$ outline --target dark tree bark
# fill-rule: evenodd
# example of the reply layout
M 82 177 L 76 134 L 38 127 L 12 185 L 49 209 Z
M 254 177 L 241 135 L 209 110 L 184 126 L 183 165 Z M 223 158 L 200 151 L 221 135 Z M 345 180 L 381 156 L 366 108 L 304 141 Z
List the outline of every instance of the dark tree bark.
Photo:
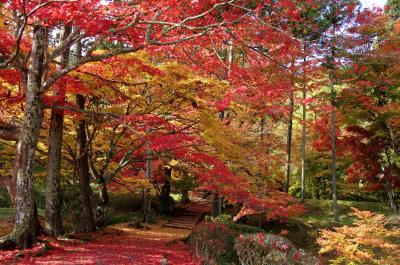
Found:
M 51 114 L 49 137 L 49 144 L 47 165 L 46 186 L 45 209 L 45 230 L 48 235 L 56 237 L 62 232 L 61 209 L 62 205 L 60 181 L 61 157 L 63 126 L 63 122 L 64 118 L 62 113 L 57 113 L 53 110 Z
M 40 128 L 43 118 L 42 95 L 41 85 L 43 72 L 43 63 L 46 45 L 46 33 L 44 28 L 36 25 L 33 30 L 31 58 L 31 63 L 28 72 L 28 78 L 26 87 L 25 100 L 24 119 L 20 134 L 20 140 L 17 147 L 17 154 L 14 166 L 16 170 L 17 181 L 16 198 L 16 208 L 15 227 L 13 232 L 7 237 L 0 239 L 0 247 L 8 247 L 16 246 L 20 248 L 27 248 L 32 246 L 37 240 L 38 224 L 35 212 L 34 185 L 34 176 L 35 153 L 39 137 Z
M 161 207 L 161 212 L 168 214 L 172 212 L 173 206 L 173 201 L 171 197 L 170 198 L 171 186 L 170 182 L 171 178 L 172 170 L 171 168 L 165 168 L 164 171 L 164 183 L 161 190 L 159 198 L 160 203 Z
M 77 166 L 77 172 L 79 177 L 80 203 L 80 222 L 77 228 L 77 232 L 90 232 L 95 231 L 95 226 L 94 217 L 92 209 L 91 196 L 90 180 L 89 165 L 89 161 L 87 143 L 86 125 L 86 121 L 83 119 L 78 122 L 77 129 L 77 139 L 79 148 Z M 77 104 L 80 109 L 85 109 L 85 98 L 83 95 L 77 94 L 76 99 Z
M 49 136 L 49 144 L 47 165 L 46 188 L 45 223 L 45 230 L 47 234 L 56 237 L 61 234 L 63 230 L 62 226 L 61 213 L 62 204 L 60 180 L 61 161 L 62 143 L 64 119 L 64 115 L 62 110 L 55 110 L 53 109 L 51 113 Z M 67 65 L 69 56 L 69 49 L 66 49 L 60 59 L 61 65 Z M 62 101 L 64 101 L 65 93 L 65 89 L 61 88 L 54 92 L 54 95 L 63 98 Z M 71 32 L 70 27 L 66 26 L 63 33 L 62 40 L 65 40 Z

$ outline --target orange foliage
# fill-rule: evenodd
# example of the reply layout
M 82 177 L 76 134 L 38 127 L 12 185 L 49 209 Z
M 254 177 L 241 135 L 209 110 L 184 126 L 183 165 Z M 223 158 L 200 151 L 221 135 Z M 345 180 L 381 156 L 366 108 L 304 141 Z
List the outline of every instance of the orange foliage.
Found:
M 352 208 L 354 214 L 357 218 L 353 226 L 346 226 L 335 228 L 334 231 L 325 229 L 321 230 L 321 235 L 317 240 L 321 247 L 320 253 L 323 254 L 329 253 L 334 254 L 335 258 L 331 260 L 331 264 L 350 264 L 355 265 L 368 264 L 391 265 L 400 264 L 400 247 L 398 243 L 400 239 L 400 229 L 390 229 L 385 227 L 386 217 L 381 214 L 377 214 L 367 211 L 363 211 Z

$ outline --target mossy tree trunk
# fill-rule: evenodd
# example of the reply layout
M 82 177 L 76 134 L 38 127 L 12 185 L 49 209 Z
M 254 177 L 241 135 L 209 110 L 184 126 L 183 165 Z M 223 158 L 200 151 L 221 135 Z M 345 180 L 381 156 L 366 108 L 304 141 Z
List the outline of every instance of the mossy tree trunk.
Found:
M 35 25 L 33 29 L 32 41 L 31 62 L 28 71 L 28 77 L 26 86 L 25 99 L 24 119 L 17 148 L 17 154 L 14 166 L 16 170 L 17 182 L 16 197 L 15 201 L 16 207 L 15 227 L 12 234 L 0 239 L 0 248 L 8 247 L 29 248 L 37 241 L 38 227 L 37 214 L 35 209 L 34 186 L 34 177 L 35 153 L 38 141 L 41 124 L 43 119 L 42 88 L 43 63 L 46 45 L 46 35 L 45 28 L 41 26 Z

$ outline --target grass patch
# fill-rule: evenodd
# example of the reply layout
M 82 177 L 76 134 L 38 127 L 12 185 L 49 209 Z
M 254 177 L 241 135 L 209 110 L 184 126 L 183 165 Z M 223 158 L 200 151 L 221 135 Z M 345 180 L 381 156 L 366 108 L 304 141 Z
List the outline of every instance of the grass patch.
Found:
M 307 211 L 304 216 L 297 218 L 296 219 L 312 226 L 316 228 L 328 228 L 334 226 L 333 220 L 332 209 L 332 200 L 306 200 L 305 205 Z M 340 225 L 352 225 L 355 219 L 351 214 L 351 209 L 352 207 L 381 214 L 390 215 L 391 213 L 390 209 L 386 203 L 372 202 L 348 201 L 339 200 L 338 203 Z
M 129 222 L 134 221 L 141 220 L 142 216 L 139 212 L 133 212 L 129 213 L 109 213 L 106 218 L 105 224 L 108 225 L 113 225 L 115 224 Z
M 0 219 L 4 219 L 13 218 L 15 217 L 15 208 L 0 208 Z M 45 213 L 44 209 L 38 209 L 38 215 L 44 217 Z

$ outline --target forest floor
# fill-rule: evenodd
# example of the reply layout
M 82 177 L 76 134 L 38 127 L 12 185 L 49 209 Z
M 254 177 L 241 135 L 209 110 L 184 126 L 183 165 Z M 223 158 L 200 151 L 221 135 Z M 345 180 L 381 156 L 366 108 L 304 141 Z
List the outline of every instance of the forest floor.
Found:
M 122 223 L 114 225 L 101 229 L 94 233 L 86 234 L 81 234 L 73 238 L 67 238 L 56 241 L 51 241 L 47 238 L 41 238 L 39 243 L 32 249 L 25 251 L 14 250 L 12 251 L 0 251 L 0 264 L 44 264 L 48 265 L 59 264 L 65 265 L 74 264 L 99 264 L 135 264 L 139 265 L 146 264 L 150 265 L 155 264 L 160 265 L 163 258 L 167 258 L 169 264 L 180 264 L 195 265 L 200 264 L 200 260 L 193 257 L 182 240 L 189 236 L 191 230 L 177 229 L 164 227 L 165 221 L 161 221 L 155 224 L 151 224 L 143 228 L 134 228 L 135 223 Z M 0 236 L 7 234 L 12 230 L 13 222 L 9 219 L 0 219 Z
M 155 264 L 160 265 L 164 256 L 170 264 L 202 264 L 199 260 L 193 257 L 183 241 L 191 234 L 191 229 L 179 229 L 168 227 L 168 220 L 161 218 L 157 223 L 148 225 L 147 227 L 135 228 L 135 223 L 124 221 L 101 229 L 94 233 L 78 235 L 56 241 L 42 238 L 35 248 L 25 251 L 0 251 L 0 264 L 67 264 L 125 264 L 150 265 Z M 327 200 L 307 200 L 306 205 L 307 210 L 304 216 L 293 219 L 286 224 L 278 223 L 269 223 L 267 227 L 262 227 L 267 231 L 278 233 L 284 229 L 290 231 L 288 238 L 298 246 L 316 255 L 319 249 L 315 242 L 318 235 L 318 230 L 322 228 L 329 228 L 333 226 L 331 214 L 331 202 Z M 386 204 L 369 202 L 339 201 L 340 215 L 342 224 L 351 224 L 354 220 L 350 213 L 352 207 L 388 214 L 389 210 Z M 14 213 L 12 209 L 0 208 L 0 236 L 8 234 L 13 228 L 13 217 Z M 169 223 L 181 223 L 172 217 Z M 43 215 L 40 210 L 38 215 Z M 186 223 L 187 219 L 182 221 Z

